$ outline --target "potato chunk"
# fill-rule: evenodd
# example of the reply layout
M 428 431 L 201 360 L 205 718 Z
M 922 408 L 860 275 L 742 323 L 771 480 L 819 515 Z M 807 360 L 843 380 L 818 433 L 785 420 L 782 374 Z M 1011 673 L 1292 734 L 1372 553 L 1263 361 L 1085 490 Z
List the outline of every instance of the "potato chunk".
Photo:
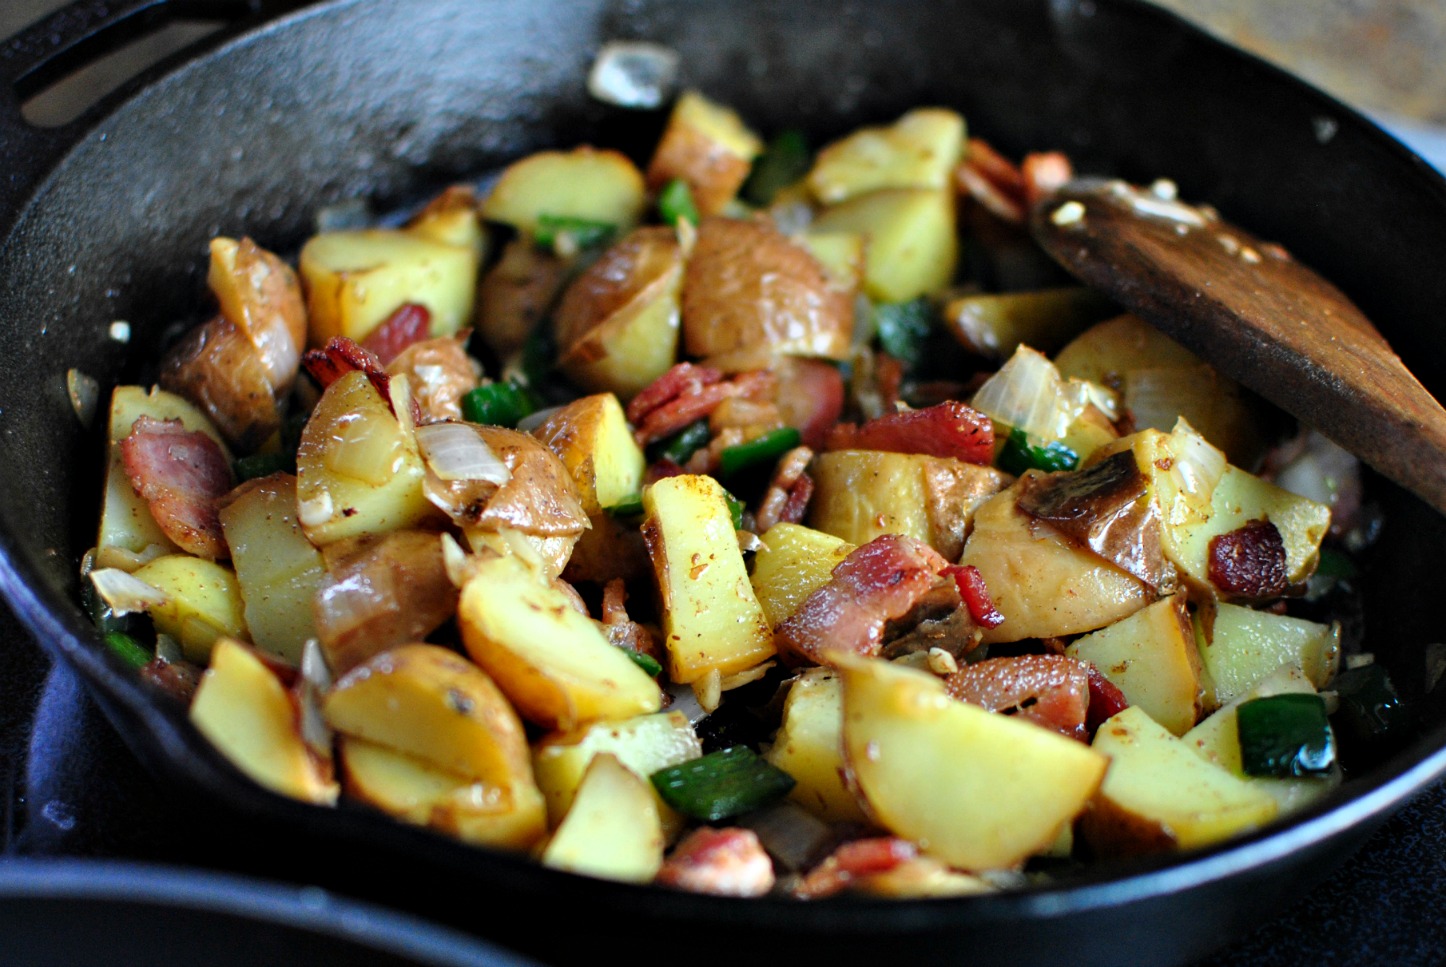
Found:
M 1325 687 L 1335 675 L 1340 654 L 1340 627 L 1338 623 L 1324 624 L 1223 603 L 1217 609 L 1208 635 L 1201 629 L 1201 655 L 1211 688 L 1207 698 L 1211 707 L 1229 703 L 1256 685 L 1283 664 L 1294 663 L 1302 668 L 1307 678 L 1317 689 Z
M 719 213 L 735 196 L 748 175 L 752 161 L 762 151 L 763 143 L 742 121 L 734 111 L 711 101 L 696 91 L 685 91 L 679 96 L 647 171 L 647 186 L 655 192 L 673 179 L 680 178 L 687 183 L 700 214 L 705 216 Z
M 592 759 L 566 817 L 539 857 L 545 866 L 608 879 L 641 883 L 650 882 L 663 863 L 664 838 L 650 785 L 606 751 Z
M 532 154 L 508 166 L 481 207 L 483 218 L 512 225 L 529 236 L 535 236 L 542 215 L 608 223 L 624 233 L 639 222 L 645 203 L 644 181 L 636 166 L 619 152 L 582 146 L 569 152 L 545 151 Z
M 843 682 L 831 667 L 805 670 L 791 685 L 784 706 L 782 723 L 765 758 L 797 780 L 788 798 L 828 822 L 867 822 L 868 817 L 844 779 L 845 765 L 842 737 L 843 719 Z
M 179 642 L 187 659 L 198 664 L 206 664 L 216 641 L 222 638 L 244 639 L 248 637 L 241 591 L 234 572 L 223 565 L 186 554 L 169 554 L 150 561 L 133 572 L 135 577 L 162 592 L 166 599 L 164 603 L 150 608 L 149 613 L 158 632 L 172 636 Z
M 821 150 L 807 178 L 808 187 L 822 203 L 833 204 L 879 189 L 906 188 L 941 189 L 948 187 L 963 150 L 965 125 L 962 117 L 954 111 L 936 108 L 921 108 L 910 111 L 888 126 L 862 128 Z
M 857 545 L 819 530 L 785 522 L 776 524 L 761 536 L 762 545 L 755 554 L 751 579 L 752 586 L 769 626 L 775 628 L 798 608 L 808 596 L 829 582 L 833 568 L 843 561 Z
M 952 280 L 958 253 L 953 195 L 946 189 L 887 189 L 860 195 L 825 210 L 811 227 L 816 232 L 860 232 L 868 238 L 865 266 L 865 291 L 873 300 L 885 302 L 901 302 L 939 291 Z

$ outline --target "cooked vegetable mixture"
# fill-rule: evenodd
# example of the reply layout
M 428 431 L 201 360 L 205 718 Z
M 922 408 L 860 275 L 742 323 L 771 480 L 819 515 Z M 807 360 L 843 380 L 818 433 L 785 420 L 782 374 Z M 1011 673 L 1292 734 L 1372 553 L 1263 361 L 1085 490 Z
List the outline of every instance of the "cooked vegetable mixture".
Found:
M 239 770 L 273 791 L 321 805 L 365 809 L 584 874 L 728 895 L 947 895 L 993 890 L 1113 855 L 1196 848 L 1260 827 L 1340 782 L 1333 724 L 1389 729 L 1395 692 L 1368 655 L 1352 655 L 1337 694 L 1341 625 L 1302 609 L 1350 581 L 1340 543 L 1364 529 L 1355 461 L 1310 432 L 1301 432 L 1179 345 L 1060 274 L 1028 240 L 1025 216 L 1072 174 L 1061 153 L 1003 158 L 948 109 L 924 108 L 810 151 L 795 131 L 766 143 L 726 106 L 682 94 L 644 170 L 620 152 L 585 146 L 522 157 L 482 190 L 452 186 L 401 225 L 322 230 L 289 263 L 246 238 L 213 240 L 208 281 L 218 309 L 165 353 L 153 387 L 117 386 L 109 410 L 109 461 L 98 542 L 85 563 L 89 599 L 111 650 L 164 693 L 187 703 L 192 722 Z

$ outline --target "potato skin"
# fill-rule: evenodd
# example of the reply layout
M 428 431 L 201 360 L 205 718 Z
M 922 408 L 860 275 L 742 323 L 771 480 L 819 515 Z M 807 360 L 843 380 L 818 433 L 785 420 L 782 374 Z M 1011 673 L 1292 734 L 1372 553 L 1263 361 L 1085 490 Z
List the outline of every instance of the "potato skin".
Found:
M 682 264 L 682 253 L 673 230 L 665 227 L 652 226 L 636 229 L 610 248 L 569 286 L 562 298 L 555 316 L 558 343 L 566 355 L 599 326 L 634 300 L 641 297 Z
M 686 269 L 682 292 L 682 322 L 685 351 L 692 356 L 710 357 L 747 351 L 759 353 L 761 359 L 776 353 L 843 359 L 847 357 L 853 328 L 853 301 L 849 294 L 833 284 L 816 258 L 766 222 L 723 218 L 704 218 Z
M 166 355 L 161 364 L 159 382 L 163 388 L 194 402 L 209 415 L 228 442 L 243 450 L 255 449 L 280 427 L 280 421 L 274 391 L 264 359 L 249 338 L 235 325 L 222 316 L 217 317 L 194 329 Z

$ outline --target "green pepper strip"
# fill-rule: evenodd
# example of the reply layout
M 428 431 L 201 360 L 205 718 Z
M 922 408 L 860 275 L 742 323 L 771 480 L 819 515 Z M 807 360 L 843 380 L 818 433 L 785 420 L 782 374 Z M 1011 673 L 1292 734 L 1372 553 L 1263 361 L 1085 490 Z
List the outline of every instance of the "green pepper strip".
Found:
M 239 482 L 262 478 L 277 472 L 295 472 L 295 453 L 275 452 L 273 453 L 260 453 L 238 458 L 233 465 L 235 476 Z
M 654 772 L 649 778 L 662 799 L 684 815 L 706 821 L 717 821 L 758 809 L 785 796 L 795 785 L 794 778 L 765 760 L 745 746 L 736 746 Z
M 874 307 L 873 317 L 880 344 L 884 351 L 910 367 L 916 366 L 924 359 L 927 341 L 934 328 L 934 310 L 927 299 L 921 297 L 907 302 L 878 304 Z
M 462 399 L 462 410 L 464 419 L 472 423 L 493 425 L 514 428 L 520 420 L 537 409 L 537 402 L 528 389 L 510 380 L 503 382 L 494 382 L 469 391 Z
M 608 514 L 616 518 L 626 518 L 640 516 L 644 511 L 642 495 L 638 494 L 623 500 L 605 509 Z
M 128 666 L 138 670 L 151 662 L 154 656 L 143 647 L 138 640 L 130 635 L 117 631 L 113 631 L 104 634 L 104 641 L 109 650 Z
M 543 214 L 538 217 L 534 239 L 539 246 L 549 249 L 560 255 L 571 254 L 565 250 L 571 245 L 577 249 L 586 249 L 606 244 L 617 233 L 617 226 L 604 221 L 567 216 Z
M 680 465 L 684 463 L 698 450 L 707 444 L 711 438 L 711 432 L 706 419 L 701 419 L 684 428 L 677 433 L 655 444 L 649 451 L 650 459 L 654 461 L 666 459 Z
M 650 655 L 627 648 L 620 649 L 637 665 L 651 677 L 657 678 L 662 672 L 662 665 Z
M 808 172 L 810 165 L 809 151 L 803 134 L 795 129 L 781 133 L 772 140 L 754 164 L 749 176 L 744 185 L 741 194 L 749 203 L 760 207 L 769 205 L 780 190 L 798 181 Z
M 743 469 L 765 462 L 775 460 L 799 444 L 801 437 L 800 431 L 792 427 L 781 427 L 767 432 L 751 440 L 725 448 L 720 453 L 720 474 L 725 477 L 731 476 Z
M 669 181 L 663 188 L 658 197 L 658 208 L 661 219 L 666 225 L 675 226 L 679 220 L 685 220 L 696 226 L 701 219 L 688 183 L 679 177 Z
M 997 461 L 999 468 L 1017 476 L 1029 469 L 1038 469 L 1048 471 L 1074 470 L 1079 465 L 1079 457 L 1072 449 L 1057 441 L 1050 441 L 1041 446 L 1032 445 L 1023 429 L 1013 428 L 999 454 Z
M 1402 702 L 1384 667 L 1378 664 L 1371 664 L 1341 672 L 1331 684 L 1339 699 L 1336 719 L 1342 727 L 1343 737 L 1369 743 L 1398 733 L 1409 724 L 1411 717 L 1409 707 Z
M 725 490 L 724 495 L 725 502 L 729 508 L 732 521 L 735 530 L 741 530 L 743 525 L 743 514 L 745 507 L 743 502 L 732 494 Z
M 1236 711 L 1242 766 L 1247 775 L 1283 778 L 1314 776 L 1328 773 L 1335 764 L 1335 743 L 1322 699 L 1314 693 L 1287 693 L 1251 700 L 1241 704 Z

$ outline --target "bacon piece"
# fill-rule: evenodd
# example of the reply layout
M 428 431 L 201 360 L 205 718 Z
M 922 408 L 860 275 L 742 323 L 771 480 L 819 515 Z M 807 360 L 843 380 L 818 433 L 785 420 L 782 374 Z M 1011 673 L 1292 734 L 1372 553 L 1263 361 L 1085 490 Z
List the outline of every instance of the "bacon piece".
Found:
M 964 161 L 956 170 L 956 180 L 960 189 L 996 216 L 1011 223 L 1022 224 L 1025 216 L 1025 179 L 1021 170 L 982 139 L 970 138 L 967 143 Z
M 189 705 L 198 686 L 204 670 L 198 666 L 186 661 L 169 662 L 159 658 L 153 658 L 138 671 L 139 677 L 149 682 L 161 691 L 185 706 Z
M 1276 526 L 1267 519 L 1249 521 L 1237 530 L 1212 538 L 1209 545 L 1208 578 L 1214 586 L 1225 593 L 1259 598 L 1280 595 L 1287 587 L 1286 555 L 1282 536 Z
M 626 586 L 622 578 L 613 578 L 604 585 L 601 609 L 601 621 L 610 644 L 649 656 L 661 663 L 665 658 L 664 650 L 660 642 L 646 627 L 631 619 L 625 607 L 627 596 Z
M 765 532 L 775 524 L 781 522 L 797 523 L 801 521 L 814 488 L 812 479 L 807 475 L 806 470 L 814 455 L 812 450 L 806 446 L 801 446 L 788 451 L 777 464 L 773 477 L 755 516 L 756 523 L 759 533 Z
M 773 888 L 775 877 L 772 862 L 755 833 L 748 829 L 700 827 L 683 839 L 664 862 L 655 879 L 657 884 L 698 893 L 727 896 L 754 897 L 766 894 Z
M 1089 706 L 1086 722 L 1087 730 L 1091 736 L 1102 723 L 1129 706 L 1129 702 L 1119 688 L 1107 679 L 1092 663 L 1087 667 L 1089 694 Z
M 232 487 L 231 467 L 217 441 L 198 431 L 188 431 L 179 419 L 161 420 L 141 415 L 120 445 L 123 468 L 136 493 L 147 502 L 150 512 L 167 537 L 188 553 L 212 560 L 229 557 L 217 509 L 217 500 Z
M 830 429 L 839 420 L 845 401 L 844 379 L 838 368 L 824 361 L 795 357 L 781 357 L 771 366 L 777 377 L 776 404 L 785 424 L 799 429 L 803 445 L 817 449 L 821 448 Z
M 351 371 L 362 371 L 396 416 L 390 390 L 391 377 L 376 356 L 348 337 L 333 337 L 322 350 L 308 350 L 302 357 L 302 364 L 324 390 L 342 376 Z M 410 399 L 413 423 L 420 422 L 421 410 L 414 396 Z
M 431 314 L 427 307 L 412 302 L 401 306 L 362 340 L 360 347 L 375 356 L 383 367 L 388 366 L 404 349 L 427 338 L 430 332 Z
M 671 367 L 636 395 L 628 404 L 626 414 L 630 422 L 637 426 L 652 411 L 679 397 L 698 390 L 705 386 L 721 381 L 723 373 L 709 367 L 695 365 L 688 362 L 681 362 Z
M 950 565 L 941 571 L 955 580 L 961 598 L 967 607 L 972 618 L 979 624 L 988 628 L 995 628 L 1004 622 L 1004 616 L 996 609 L 982 575 L 974 565 Z
M 719 371 L 685 362 L 675 365 L 647 387 L 628 404 L 627 415 L 636 428 L 635 438 L 641 446 L 664 438 L 709 415 L 726 399 L 737 397 L 761 401 L 771 396 L 776 382 L 774 375 L 765 369 L 740 374 L 724 381 Z
M 857 548 L 833 569 L 830 581 L 810 595 L 793 615 L 781 622 L 775 632 L 775 644 L 786 661 L 822 663 L 827 651 L 838 650 L 869 656 L 878 655 L 888 621 L 906 615 L 935 585 L 947 561 L 927 544 L 905 535 L 885 534 Z
M 967 665 L 945 679 L 945 686 L 952 697 L 997 712 L 1012 714 L 1075 739 L 1084 740 L 1091 693 L 1088 664 L 1071 658 L 1053 655 L 1025 655 L 988 659 Z
M 1073 178 L 1073 169 L 1068 157 L 1061 152 L 1040 152 L 1027 154 L 1020 165 L 1023 182 L 1023 196 L 1025 203 L 1031 207 L 1042 198 L 1055 192 Z
M 846 889 L 857 879 L 890 871 L 918 857 L 918 848 L 913 842 L 895 837 L 877 837 L 851 841 L 840 846 L 802 879 L 792 892 L 798 899 L 818 899 L 834 895 Z
M 993 458 L 994 439 L 992 422 L 988 416 L 959 401 L 949 401 L 923 409 L 886 414 L 860 425 L 841 423 L 834 427 L 828 438 L 827 450 L 866 449 L 952 458 L 986 466 Z

